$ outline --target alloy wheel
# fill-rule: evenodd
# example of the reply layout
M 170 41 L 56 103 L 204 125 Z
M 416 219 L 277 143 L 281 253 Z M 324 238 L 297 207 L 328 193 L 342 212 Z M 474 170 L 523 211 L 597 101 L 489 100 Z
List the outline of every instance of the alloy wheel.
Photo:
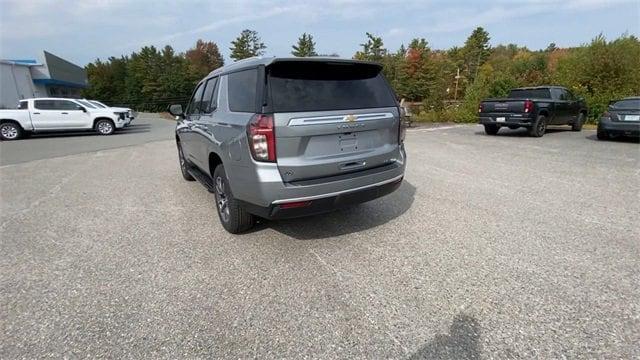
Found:
M 9 124 L 5 124 L 0 128 L 0 132 L 4 138 L 9 139 L 15 139 L 18 135 L 18 129 L 13 125 Z
M 215 180 L 215 187 L 216 201 L 218 208 L 219 213 L 221 217 L 224 222 L 228 222 L 230 215 L 228 203 L 228 197 L 226 193 L 225 184 L 224 180 L 219 176 Z
M 541 119 L 541 121 L 539 121 L 537 128 L 539 134 L 542 135 L 545 133 L 546 127 L 546 123 L 545 121 Z
M 109 122 L 103 121 L 98 124 L 98 131 L 102 134 L 108 134 L 112 132 L 113 128 L 113 127 Z

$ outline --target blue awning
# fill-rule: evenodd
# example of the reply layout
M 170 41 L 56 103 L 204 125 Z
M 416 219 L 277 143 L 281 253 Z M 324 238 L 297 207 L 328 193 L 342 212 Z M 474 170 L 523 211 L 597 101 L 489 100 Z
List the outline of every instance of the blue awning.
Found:
M 33 79 L 33 83 L 36 84 L 42 85 L 57 86 L 72 87 L 77 88 L 86 88 L 89 86 L 86 84 L 82 84 L 65 81 L 61 80 L 53 79 Z

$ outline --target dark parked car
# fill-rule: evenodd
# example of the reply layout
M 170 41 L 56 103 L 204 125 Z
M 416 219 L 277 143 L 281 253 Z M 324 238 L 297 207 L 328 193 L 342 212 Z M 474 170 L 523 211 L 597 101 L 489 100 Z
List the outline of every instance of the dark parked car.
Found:
M 405 170 L 404 129 L 399 105 L 378 64 L 360 61 L 315 57 L 311 58 L 251 58 L 215 70 L 198 84 L 184 113 L 180 105 L 171 105 L 170 112 L 180 118 L 175 132 L 182 175 L 187 180 L 198 180 L 215 195 L 217 211 L 222 224 L 227 231 L 235 233 L 249 229 L 254 223 L 255 216 L 271 219 L 289 218 L 326 212 L 347 205 L 368 201 L 392 192 L 401 185 Z
M 587 116 L 587 107 L 583 99 L 575 96 L 566 88 L 557 86 L 542 86 L 512 89 L 507 98 L 487 99 L 479 104 L 479 123 L 484 125 L 485 132 L 490 135 L 496 135 L 501 127 L 507 127 L 511 129 L 522 127 L 527 128 L 531 136 L 540 137 L 544 135 L 547 125 L 570 125 L 573 131 L 580 131 Z
M 630 97 L 620 100 L 611 101 L 608 110 L 599 120 L 597 134 L 598 139 L 603 140 L 618 136 L 625 136 L 640 137 L 640 97 Z

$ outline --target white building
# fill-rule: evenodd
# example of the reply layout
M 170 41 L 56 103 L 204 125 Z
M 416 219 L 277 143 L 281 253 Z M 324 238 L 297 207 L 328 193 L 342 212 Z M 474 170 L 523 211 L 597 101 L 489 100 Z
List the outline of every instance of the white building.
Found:
M 45 51 L 39 60 L 0 60 L 0 108 L 15 108 L 20 99 L 39 97 L 63 97 L 76 98 L 80 97 L 80 91 L 88 86 L 86 71 L 81 67 Z

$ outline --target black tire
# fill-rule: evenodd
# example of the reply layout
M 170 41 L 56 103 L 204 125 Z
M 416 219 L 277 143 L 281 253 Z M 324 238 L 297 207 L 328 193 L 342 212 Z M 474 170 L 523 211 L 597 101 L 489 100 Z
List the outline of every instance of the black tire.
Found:
M 499 126 L 492 124 L 486 124 L 484 125 L 485 133 L 488 135 L 497 135 L 497 134 L 499 130 Z
M 225 230 L 233 234 L 241 233 L 253 227 L 255 223 L 255 217 L 242 208 L 233 196 L 225 171 L 224 167 L 221 163 L 215 169 L 213 176 L 213 182 L 215 190 L 215 204 L 221 222 Z
M 115 131 L 115 127 L 114 122 L 108 119 L 99 119 L 95 124 L 94 130 L 100 135 L 110 135 L 114 133 Z
M 610 138 L 609 134 L 604 130 L 599 127 L 598 126 L 597 133 L 597 139 L 600 140 L 609 140 Z
M 574 123 L 572 125 L 572 131 L 578 132 L 582 130 L 583 125 L 584 121 L 584 114 L 582 113 L 580 113 L 578 117 Z
M 24 132 L 19 124 L 12 122 L 4 122 L 0 124 L 0 139 L 7 141 L 16 140 L 22 137 Z
M 188 165 L 187 161 L 184 157 L 182 149 L 180 143 L 177 143 L 178 154 L 179 158 L 179 164 L 180 168 L 183 178 L 187 181 L 195 181 L 195 179 L 188 171 Z
M 529 135 L 533 137 L 542 137 L 544 134 L 546 130 L 547 120 L 545 116 L 541 115 L 539 115 L 536 119 L 531 128 L 529 128 Z

